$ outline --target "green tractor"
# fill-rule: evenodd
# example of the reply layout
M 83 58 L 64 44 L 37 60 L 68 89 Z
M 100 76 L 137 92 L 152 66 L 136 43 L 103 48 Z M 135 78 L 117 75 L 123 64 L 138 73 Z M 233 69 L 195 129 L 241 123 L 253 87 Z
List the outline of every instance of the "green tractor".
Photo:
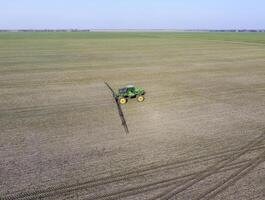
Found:
M 138 103 L 139 102 L 143 102 L 144 100 L 144 96 L 145 92 L 143 88 L 138 88 L 133 85 L 129 85 L 125 87 L 118 90 L 118 94 L 117 92 L 116 97 L 117 98 L 119 103 L 122 104 L 126 104 L 128 100 L 128 98 L 137 98 Z

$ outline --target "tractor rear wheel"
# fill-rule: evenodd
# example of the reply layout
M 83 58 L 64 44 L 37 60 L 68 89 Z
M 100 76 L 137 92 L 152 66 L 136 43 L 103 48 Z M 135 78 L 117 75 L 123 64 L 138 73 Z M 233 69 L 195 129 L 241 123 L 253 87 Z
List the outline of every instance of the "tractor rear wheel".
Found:
M 126 104 L 127 103 L 127 99 L 125 98 L 120 98 L 119 101 L 120 104 Z
M 137 99 L 138 102 L 143 102 L 144 100 L 144 96 L 138 96 Z

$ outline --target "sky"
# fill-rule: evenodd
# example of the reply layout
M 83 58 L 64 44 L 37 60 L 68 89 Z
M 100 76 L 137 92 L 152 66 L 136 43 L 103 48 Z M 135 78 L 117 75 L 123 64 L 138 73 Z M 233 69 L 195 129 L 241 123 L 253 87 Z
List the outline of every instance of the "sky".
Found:
M 41 0 L 0 0 L 0 29 L 67 29 L 71 28 L 84 29 L 265 29 L 265 0 Z

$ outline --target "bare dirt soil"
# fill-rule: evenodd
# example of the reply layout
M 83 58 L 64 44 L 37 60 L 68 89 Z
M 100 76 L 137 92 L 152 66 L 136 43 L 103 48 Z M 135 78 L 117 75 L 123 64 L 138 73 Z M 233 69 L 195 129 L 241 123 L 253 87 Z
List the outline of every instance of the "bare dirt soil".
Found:
M 151 33 L 138 34 L 134 33 L 116 37 L 109 37 L 107 32 L 102 35 L 90 37 L 63 36 L 51 37 L 47 34 L 36 38 L 26 35 L 22 37 L 0 36 L 0 200 L 17 199 L 121 199 L 179 199 L 183 200 L 198 199 L 265 200 L 265 44 L 240 41 L 207 40 L 203 38 Z M 130 132 L 125 134 L 112 96 L 104 81 L 108 82 L 115 90 L 127 84 L 132 84 L 143 87 L 146 91 L 146 99 L 142 104 L 133 99 L 122 107 Z

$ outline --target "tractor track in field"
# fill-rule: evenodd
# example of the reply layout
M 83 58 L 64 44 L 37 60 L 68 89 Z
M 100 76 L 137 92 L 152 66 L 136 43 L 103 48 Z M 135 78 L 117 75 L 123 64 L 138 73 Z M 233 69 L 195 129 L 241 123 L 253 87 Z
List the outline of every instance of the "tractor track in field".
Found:
M 5 117 L 14 118 L 26 118 L 30 116 L 44 116 L 56 114 L 61 113 L 68 113 L 72 111 L 79 112 L 92 112 L 88 109 L 92 107 L 92 104 L 84 104 L 81 106 L 69 107 L 58 107 L 54 106 L 54 108 L 46 109 L 38 108 L 30 110 L 11 111 L 6 111 L 0 112 L 2 115 L 0 118 L 4 115 Z M 106 106 L 110 105 L 108 103 L 103 103 L 105 104 L 96 105 L 99 107 Z
M 208 190 L 204 193 L 199 196 L 194 200 L 197 200 L 203 199 L 207 200 L 211 199 L 221 192 L 225 190 L 227 188 L 233 185 L 236 181 L 240 179 L 246 175 L 252 170 L 260 164 L 265 161 L 265 151 L 263 151 L 263 152 L 256 157 L 257 158 L 252 159 L 245 165 L 244 165 L 241 167 L 235 172 L 233 174 L 223 181 L 220 182 L 213 187 Z
M 86 107 L 90 107 L 95 105 L 95 103 L 89 102 L 91 103 L 85 102 L 76 102 L 74 103 L 63 103 L 51 105 L 45 105 L 31 106 L 23 107 L 13 108 L 5 109 L 1 109 L 0 112 L 12 112 L 16 113 L 25 112 L 37 111 L 54 110 L 55 108 L 60 109 L 65 109 L 70 107 L 81 108 Z M 100 106 L 104 105 L 108 105 L 106 100 L 104 103 L 105 104 L 100 104 Z
M 184 180 L 195 175 L 201 172 L 194 172 L 194 173 L 177 176 L 172 178 L 166 179 L 161 180 L 150 183 L 137 186 L 128 188 L 121 190 L 108 192 L 91 196 L 91 197 L 86 198 L 89 200 L 96 199 L 114 199 L 122 197 L 126 197 L 135 195 L 146 192 L 155 190 L 161 188 L 167 187 L 175 184 L 180 181 Z M 24 200 L 31 200 L 35 199 L 48 197 L 65 194 L 72 192 L 78 191 L 98 186 L 102 185 L 101 184 L 87 185 L 79 184 L 75 184 L 77 185 L 72 185 L 70 188 L 69 186 L 53 187 L 49 188 L 44 191 L 26 192 L 22 194 L 12 195 L 0 198 L 2 200 L 13 200 L 17 199 Z M 248 160 L 244 160 L 236 163 L 234 163 L 226 167 L 226 169 L 219 170 L 217 173 L 219 173 L 229 171 L 237 168 L 245 164 Z M 110 182 L 108 183 L 103 183 L 106 184 L 112 183 Z
M 1 114 L 2 113 L 9 114 L 21 114 L 30 113 L 35 112 L 33 113 L 44 112 L 49 113 L 66 112 L 71 111 L 75 109 L 76 110 L 84 111 L 85 108 L 90 108 L 96 106 L 100 107 L 104 106 L 108 106 L 110 104 L 106 101 L 102 102 L 102 103 L 95 105 L 95 103 L 90 102 L 86 102 L 68 103 L 70 104 L 65 103 L 54 105 L 45 105 L 39 106 L 41 105 L 36 106 L 22 107 L 18 108 L 0 109 Z
M 197 174 L 193 177 L 185 182 L 180 186 L 175 186 L 152 198 L 151 199 L 167 200 L 170 199 L 176 195 L 179 194 L 188 189 L 194 185 L 216 173 L 218 171 L 222 169 L 240 157 L 247 153 L 251 151 L 251 149 L 260 143 L 265 139 L 265 132 L 263 132 L 260 136 L 243 147 L 236 153 L 232 155 L 229 158 L 228 156 L 216 164 L 207 168 L 207 169 Z M 251 160 L 247 165 L 247 166 L 251 164 L 252 162 L 256 160 L 261 160 L 259 159 L 260 155 L 258 157 Z M 248 167 L 245 169 L 252 169 L 253 167 Z M 232 178 L 227 181 L 233 180 L 233 177 L 231 177 Z M 264 157 L 263 153 L 261 157 L 263 158 Z M 239 178 L 243 177 L 244 176 L 239 176 Z M 253 166 L 255 167 L 256 165 Z
M 171 186 L 176 184 L 177 183 L 181 184 L 186 179 L 188 179 L 194 175 L 201 172 L 194 172 L 194 173 L 182 175 L 167 179 L 165 179 L 153 182 L 146 184 L 144 184 L 133 187 L 120 190 L 99 194 L 92 196 L 86 198 L 86 200 L 102 199 L 105 200 L 113 200 L 127 197 L 137 195 L 143 193 L 144 193 Z M 232 164 L 225 169 L 220 170 L 216 173 L 226 172 L 237 168 L 243 165 L 243 164 L 248 161 L 240 161 L 240 162 Z
M 233 156 L 234 154 L 238 155 L 244 153 L 250 152 L 256 150 L 264 149 L 265 147 L 264 145 L 254 146 L 259 144 L 260 140 L 264 137 L 263 135 L 254 140 L 256 141 L 253 145 L 254 141 L 250 142 L 247 146 L 248 146 L 247 151 L 243 148 L 220 152 L 215 154 L 200 156 L 194 158 L 181 161 L 176 161 L 169 163 L 157 165 L 157 164 L 138 170 L 133 170 L 121 173 L 114 174 L 114 175 L 92 180 L 81 183 L 68 185 L 58 186 L 48 188 L 43 190 L 39 190 L 13 194 L 1 198 L 1 200 L 6 200 L 21 199 L 25 200 L 48 197 L 53 196 L 60 194 L 65 194 L 71 192 L 78 191 L 117 182 L 125 181 L 129 179 L 134 178 L 140 177 L 144 175 L 152 174 L 161 170 L 166 171 L 164 170 L 174 169 L 192 164 L 213 160 L 220 158 Z M 156 188 L 170 186 L 180 179 L 189 178 L 187 181 L 191 181 L 194 177 L 204 172 L 204 171 L 193 173 L 189 175 L 179 176 L 173 178 L 155 182 L 136 187 L 131 188 L 120 191 L 116 191 L 102 195 L 98 194 L 97 199 L 110 197 L 111 194 L 115 196 L 123 194 L 123 195 L 127 194 L 128 196 L 137 194 L 141 187 L 146 189 L 144 190 L 142 189 L 140 193 L 153 190 Z M 233 163 L 226 163 L 231 166 L 240 164 L 241 162 Z M 221 170 L 222 168 L 216 170 L 216 172 Z M 247 161 L 243 161 L 243 163 Z
M 118 98 L 117 100 L 116 95 L 114 91 L 107 82 L 105 82 L 106 86 L 110 89 L 111 92 L 115 102 L 117 106 L 118 112 L 122 123 L 122 127 L 123 126 L 126 133 L 127 134 L 129 133 L 129 129 L 128 128 L 127 123 L 122 110 L 119 101 L 118 103 Z

